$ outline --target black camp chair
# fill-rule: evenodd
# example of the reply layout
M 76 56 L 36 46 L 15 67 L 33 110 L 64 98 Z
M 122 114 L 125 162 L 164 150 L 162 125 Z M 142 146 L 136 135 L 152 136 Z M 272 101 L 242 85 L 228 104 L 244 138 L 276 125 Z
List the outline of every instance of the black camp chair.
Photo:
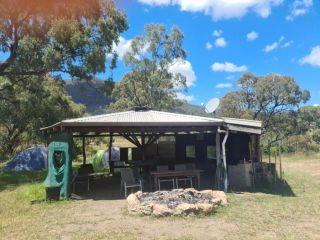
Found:
M 91 190 L 90 189 L 90 182 L 91 182 L 93 178 L 94 177 L 89 175 L 94 173 L 93 165 L 91 164 L 82 164 L 78 170 L 74 175 L 72 182 L 73 186 L 73 192 L 75 192 L 76 184 L 86 184 L 87 186 L 87 191 Z

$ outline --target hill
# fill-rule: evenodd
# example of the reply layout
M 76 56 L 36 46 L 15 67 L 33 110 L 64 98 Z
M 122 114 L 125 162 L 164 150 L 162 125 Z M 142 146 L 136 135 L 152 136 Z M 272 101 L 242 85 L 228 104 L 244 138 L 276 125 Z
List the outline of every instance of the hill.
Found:
M 85 81 L 71 80 L 66 80 L 65 88 L 68 93 L 72 98 L 74 102 L 84 104 L 88 113 L 93 114 L 101 114 L 106 113 L 106 106 L 111 102 L 110 98 L 106 97 L 103 92 L 104 86 L 104 81 L 96 79 L 89 82 Z
M 106 97 L 103 90 L 105 87 L 104 80 L 96 79 L 88 83 L 87 81 L 67 80 L 65 82 L 65 88 L 68 93 L 72 98 L 74 102 L 84 104 L 88 113 L 93 115 L 107 113 L 106 106 L 112 101 L 110 98 Z M 175 109 L 174 112 L 202 116 L 210 116 L 205 113 L 202 107 L 197 105 L 193 105 L 185 102 L 183 104 Z

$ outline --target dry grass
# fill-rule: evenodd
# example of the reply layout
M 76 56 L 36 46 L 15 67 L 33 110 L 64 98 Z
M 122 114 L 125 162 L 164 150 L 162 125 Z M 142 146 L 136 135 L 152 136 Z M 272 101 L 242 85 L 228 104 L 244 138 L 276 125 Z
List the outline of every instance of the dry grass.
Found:
M 44 198 L 43 189 L 40 182 L 43 176 L 40 174 L 31 176 L 17 175 L 11 176 L 0 174 L 0 239 L 120 239 L 154 239 L 158 240 L 179 239 L 308 239 L 320 239 L 320 156 L 306 156 L 285 157 L 283 165 L 285 179 L 295 196 L 290 196 L 290 190 L 287 186 L 271 190 L 274 194 L 260 192 L 239 194 L 233 193 L 228 194 L 230 205 L 218 210 L 216 214 L 210 217 L 198 217 L 159 219 L 144 217 L 134 217 L 124 214 L 125 200 L 104 200 L 66 201 L 50 204 L 45 203 L 31 204 L 32 200 Z

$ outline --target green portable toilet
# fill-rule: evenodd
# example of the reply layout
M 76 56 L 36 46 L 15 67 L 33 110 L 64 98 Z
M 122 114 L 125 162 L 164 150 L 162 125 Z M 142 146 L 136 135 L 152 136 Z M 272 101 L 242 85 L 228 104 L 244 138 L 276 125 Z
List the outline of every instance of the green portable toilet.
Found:
M 49 144 L 48 161 L 48 174 L 44 182 L 48 195 L 48 190 L 59 189 L 60 193 L 60 197 L 65 198 L 69 198 L 70 194 L 70 184 L 71 166 L 70 151 L 68 142 L 58 142 L 54 141 Z

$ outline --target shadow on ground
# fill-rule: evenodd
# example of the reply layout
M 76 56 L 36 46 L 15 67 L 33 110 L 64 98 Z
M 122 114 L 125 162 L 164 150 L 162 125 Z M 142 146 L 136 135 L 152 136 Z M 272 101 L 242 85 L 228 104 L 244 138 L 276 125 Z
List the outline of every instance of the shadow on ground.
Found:
M 277 195 L 290 197 L 294 197 L 296 196 L 289 184 L 288 184 L 286 180 L 277 179 L 274 183 L 262 186 L 258 186 L 253 189 L 253 192 L 264 192 L 262 193 Z

